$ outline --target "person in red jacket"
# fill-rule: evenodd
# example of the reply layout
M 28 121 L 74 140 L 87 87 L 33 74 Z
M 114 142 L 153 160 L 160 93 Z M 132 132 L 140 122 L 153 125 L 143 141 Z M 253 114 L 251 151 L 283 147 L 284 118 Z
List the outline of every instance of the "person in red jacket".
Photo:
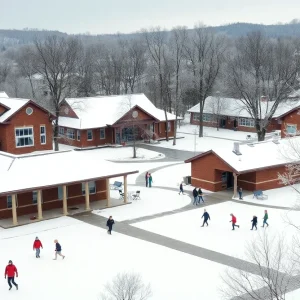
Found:
M 40 258 L 40 248 L 43 248 L 42 244 L 38 237 L 36 237 L 33 245 L 33 250 L 37 251 L 36 252 L 36 258 Z
M 239 227 L 238 228 L 241 226 L 237 225 L 236 224 L 237 220 L 235 216 L 231 213 L 230 215 L 232 219 L 231 220 L 230 222 L 232 222 L 232 230 L 235 230 L 235 227 Z
M 15 274 L 17 278 L 18 277 L 18 273 L 17 269 L 11 260 L 9 260 L 9 264 L 6 266 L 5 270 L 5 274 L 4 275 L 6 280 L 6 277 L 8 277 L 8 279 L 9 290 L 11 290 L 12 286 L 12 284 L 15 285 L 15 286 L 18 291 L 18 285 L 14 280 Z

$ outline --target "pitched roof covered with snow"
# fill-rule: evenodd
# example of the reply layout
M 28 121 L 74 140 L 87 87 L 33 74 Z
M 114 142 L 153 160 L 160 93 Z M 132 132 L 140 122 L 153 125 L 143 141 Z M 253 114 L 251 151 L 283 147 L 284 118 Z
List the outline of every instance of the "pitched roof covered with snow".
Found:
M 8 110 L 1 115 L 0 118 L 0 124 L 8 119 L 19 110 L 24 106 L 30 102 L 32 100 L 26 99 L 8 98 L 0 98 L 0 104 L 1 104 L 8 108 Z
M 249 112 L 248 112 L 247 108 L 243 102 L 239 99 L 231 98 L 221 98 L 219 103 L 220 111 L 220 115 L 235 117 L 253 118 Z M 295 109 L 296 108 L 300 107 L 300 100 L 297 101 L 293 100 L 287 100 L 287 101 L 280 103 L 273 117 L 273 118 L 277 118 Z M 213 114 L 216 112 L 217 102 L 217 98 L 210 96 L 205 99 L 204 113 L 209 114 Z M 272 107 L 272 102 L 265 101 L 267 102 L 261 102 L 261 108 L 265 116 L 269 112 Z M 198 104 L 188 110 L 188 112 L 199 113 L 200 108 L 200 104 Z
M 0 98 L 9 98 L 7 94 L 3 91 L 0 91 Z
M 238 155 L 233 151 L 234 145 L 233 143 L 231 147 L 224 147 L 216 148 L 200 154 L 185 161 L 186 162 L 190 162 L 212 153 L 229 165 L 237 174 L 244 173 L 256 170 L 272 168 L 278 166 L 298 162 L 300 161 L 300 137 L 296 137 L 292 138 L 287 138 L 279 140 L 276 144 L 272 140 L 248 144 L 239 144 L 239 151 L 242 155 Z
M 143 94 L 135 94 L 131 95 L 104 96 L 81 98 L 68 98 L 65 100 L 79 118 L 59 117 L 59 125 L 62 126 L 77 129 L 86 129 L 104 127 L 108 125 L 112 125 L 122 117 L 130 110 L 137 106 L 159 121 L 165 121 L 165 115 L 163 110 L 156 108 L 152 102 Z M 176 116 L 167 112 L 168 120 L 175 120 Z
M 100 178 L 115 177 L 138 172 L 134 166 L 127 164 L 117 164 L 103 160 L 96 160 L 91 157 L 88 152 L 84 151 L 72 151 L 54 152 L 43 154 L 23 156 L 9 155 L 0 152 L 0 163 L 4 163 L 0 168 L 0 194 L 6 194 L 15 192 L 54 186 L 65 184 L 75 183 L 93 180 Z M 30 170 L 30 176 L 23 175 Z

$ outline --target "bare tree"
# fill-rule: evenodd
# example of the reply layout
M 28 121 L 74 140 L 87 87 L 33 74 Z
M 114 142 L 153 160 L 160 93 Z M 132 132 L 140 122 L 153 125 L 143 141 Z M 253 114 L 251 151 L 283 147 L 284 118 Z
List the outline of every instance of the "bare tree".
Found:
M 300 59 L 299 55 L 295 55 L 295 49 L 293 44 L 282 39 L 274 40 L 267 39 L 261 32 L 253 32 L 239 39 L 236 44 L 236 49 L 237 53 L 230 59 L 228 71 L 228 87 L 232 96 L 241 100 L 249 114 L 254 121 L 259 141 L 263 141 L 268 127 L 279 104 L 283 102 L 292 91 L 299 71 Z
M 211 101 L 208 103 L 207 103 L 210 108 L 212 112 L 212 117 L 214 123 L 215 121 L 215 125 L 217 129 L 218 130 L 219 130 L 222 113 L 228 106 L 226 100 L 226 98 L 222 98 L 219 91 L 217 91 L 215 97 L 212 97 L 212 101 Z
M 77 88 L 73 83 L 77 82 L 78 75 L 77 71 L 78 59 L 82 50 L 81 42 L 77 39 L 73 38 L 62 38 L 55 36 L 51 36 L 44 40 L 40 40 L 36 39 L 34 43 L 35 49 L 34 57 L 35 67 L 38 74 L 42 75 L 51 94 L 51 102 L 52 108 L 55 113 L 56 118 L 54 121 L 54 133 L 53 135 L 55 147 L 55 151 L 59 150 L 58 140 L 59 136 L 58 127 L 58 121 L 60 109 L 60 103 L 66 96 L 70 96 Z
M 146 285 L 144 284 L 140 275 L 135 273 L 120 273 L 113 279 L 111 283 L 106 284 L 105 288 L 105 292 L 101 294 L 101 300 L 146 300 L 150 298 L 152 294 L 150 284 Z
M 175 87 L 174 108 L 174 112 L 176 116 L 174 127 L 174 134 L 173 145 L 176 145 L 177 125 L 178 116 L 179 112 L 180 102 L 182 95 L 182 83 L 181 78 L 184 56 L 184 46 L 187 40 L 187 32 L 185 27 L 177 27 L 172 30 L 172 34 L 170 44 L 172 55 L 172 62 L 175 66 Z
M 169 139 L 168 134 L 168 121 L 167 114 L 168 104 L 170 97 L 169 83 L 170 81 L 170 65 L 167 61 L 167 47 L 166 32 L 161 30 L 161 28 L 157 27 L 150 30 L 143 30 L 143 35 L 147 46 L 149 57 L 153 66 L 155 72 L 158 77 L 159 87 L 159 93 L 160 107 L 163 108 L 165 114 L 166 128 L 165 135 L 166 133 L 166 141 L 170 140 Z
M 300 261 L 292 259 L 295 257 L 290 247 L 288 247 L 283 238 L 279 237 L 275 238 L 264 234 L 258 237 L 252 243 L 248 244 L 246 251 L 247 259 L 254 263 L 254 269 L 251 271 L 256 274 L 254 275 L 242 270 L 228 270 L 222 278 L 224 283 L 224 288 L 220 289 L 224 299 L 241 300 L 251 299 L 254 300 L 285 300 L 286 295 L 289 290 L 294 288 L 295 284 L 299 284 L 297 277 L 293 277 L 298 271 Z
M 211 94 L 221 69 L 221 66 L 224 61 L 224 56 L 226 45 L 224 37 L 215 34 L 207 28 L 199 25 L 194 28 L 193 32 L 191 35 L 188 42 L 185 47 L 185 51 L 188 63 L 187 65 L 188 69 L 192 76 L 192 85 L 194 92 L 196 92 L 199 104 L 199 112 L 200 114 L 199 119 L 200 123 L 199 130 L 199 137 L 203 137 L 203 112 L 206 98 Z

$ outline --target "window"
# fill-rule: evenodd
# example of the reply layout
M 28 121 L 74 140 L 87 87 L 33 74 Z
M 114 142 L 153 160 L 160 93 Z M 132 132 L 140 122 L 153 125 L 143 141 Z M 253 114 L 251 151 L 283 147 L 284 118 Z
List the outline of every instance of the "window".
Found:
M 297 125 L 295 124 L 286 124 L 286 130 L 287 134 L 294 135 L 297 133 Z
M 193 113 L 193 120 L 195 121 L 199 121 L 200 119 L 199 113 Z
M 88 141 L 93 140 L 93 134 L 92 130 L 87 130 L 87 139 Z
M 63 136 L 64 134 L 64 127 L 59 127 L 59 135 Z
M 243 118 L 239 118 L 238 120 L 238 124 L 239 126 L 250 127 L 254 127 L 254 120 L 252 119 Z
M 37 191 L 33 191 L 32 194 L 32 198 L 33 204 L 37 204 L 37 196 L 38 192 Z
M 73 129 L 67 129 L 67 138 L 70 139 L 75 140 L 75 133 Z
M 45 125 L 41 125 L 43 126 L 40 126 L 40 143 L 42 144 L 46 144 L 46 129 Z
M 7 197 L 7 208 L 12 208 L 12 197 L 13 196 L 9 195 Z M 18 207 L 17 195 L 15 196 L 16 198 L 16 207 Z
M 34 145 L 33 128 L 34 127 L 25 127 L 23 128 L 16 128 L 15 131 L 15 138 L 16 146 L 17 148 L 24 147 L 29 147 Z
M 89 183 L 88 181 L 89 190 L 89 194 L 95 194 L 96 192 L 96 186 L 95 181 L 90 181 Z M 85 183 L 82 183 L 82 195 L 85 195 Z
M 100 128 L 100 139 L 105 139 L 105 128 Z
M 59 200 L 63 200 L 63 186 L 58 186 L 58 198 Z M 67 189 L 67 198 L 68 196 L 68 187 Z
M 81 136 L 80 131 L 81 130 L 77 130 L 77 141 L 80 141 Z
M 203 114 L 203 122 L 212 122 L 213 120 L 212 119 L 212 115 L 210 114 Z
M 33 109 L 31 107 L 27 107 L 26 109 L 26 113 L 27 115 L 31 115 L 33 113 Z
M 167 125 L 167 129 L 169 133 L 171 130 L 171 122 L 168 122 Z

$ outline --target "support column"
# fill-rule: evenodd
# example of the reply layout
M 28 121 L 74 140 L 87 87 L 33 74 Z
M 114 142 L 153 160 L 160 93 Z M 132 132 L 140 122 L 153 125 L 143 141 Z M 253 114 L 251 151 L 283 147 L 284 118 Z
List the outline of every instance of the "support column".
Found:
M 124 203 L 127 203 L 127 175 L 124 175 Z
M 65 185 L 63 185 L 63 215 L 66 215 L 64 216 L 68 215 L 67 202 L 67 186 Z
M 86 210 L 90 210 L 90 206 L 89 195 L 89 187 L 88 182 L 85 182 L 85 202 Z
M 42 220 L 43 219 L 42 212 L 42 192 L 43 191 L 39 190 L 37 192 L 37 199 L 38 215 L 38 220 Z
M 111 206 L 110 199 L 110 187 L 109 180 L 107 177 L 106 182 L 106 193 L 107 203 L 107 207 L 110 207 Z
M 234 188 L 233 198 L 236 198 L 237 196 L 237 174 L 235 173 L 233 173 L 234 181 L 234 185 L 233 190 Z
M 18 225 L 17 216 L 16 201 L 16 194 L 12 194 L 12 212 L 13 224 L 14 226 Z

